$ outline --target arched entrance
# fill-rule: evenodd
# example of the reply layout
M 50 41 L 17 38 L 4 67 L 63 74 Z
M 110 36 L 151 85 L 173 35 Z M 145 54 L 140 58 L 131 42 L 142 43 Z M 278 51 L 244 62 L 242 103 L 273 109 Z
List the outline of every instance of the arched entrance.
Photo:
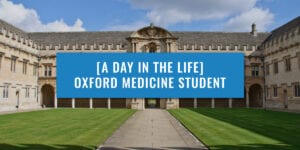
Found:
M 256 84 L 252 85 L 249 89 L 249 103 L 250 107 L 262 107 L 262 89 L 260 85 L 259 84 Z
M 41 90 L 42 94 L 42 106 L 49 107 L 54 107 L 54 95 L 55 95 L 53 86 L 49 85 L 50 84 L 47 84 L 43 85 L 43 86 Z
M 148 45 L 149 53 L 156 53 L 157 51 L 157 45 L 156 44 L 152 42 L 153 43 L 149 43 Z
M 145 98 L 145 108 L 160 108 L 160 99 L 158 98 Z

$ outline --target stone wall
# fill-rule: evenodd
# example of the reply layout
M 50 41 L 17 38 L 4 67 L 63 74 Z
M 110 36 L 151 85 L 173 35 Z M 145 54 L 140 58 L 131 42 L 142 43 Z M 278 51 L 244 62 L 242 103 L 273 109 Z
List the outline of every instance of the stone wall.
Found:
M 265 64 L 269 66 L 269 73 L 265 75 L 266 85 L 266 95 L 267 107 L 272 108 L 281 108 L 281 109 L 285 108 L 293 110 L 300 110 L 300 97 L 295 95 L 295 87 L 294 89 L 295 84 L 299 84 L 300 80 L 300 27 L 296 28 L 293 28 L 281 35 L 273 38 L 272 40 L 266 42 L 263 46 L 264 46 Z M 290 70 L 286 70 L 286 58 L 290 58 Z M 275 74 L 274 65 L 277 61 L 278 65 L 278 73 Z M 274 90 L 277 86 L 277 97 L 274 93 Z
M 8 111 L 20 109 L 28 109 L 39 108 L 40 100 L 38 96 L 39 89 L 38 84 L 38 68 L 37 70 L 38 62 L 38 52 L 35 48 L 35 46 L 32 41 L 25 38 L 21 37 L 14 33 L 2 29 L 0 32 L 0 81 L 0 111 Z

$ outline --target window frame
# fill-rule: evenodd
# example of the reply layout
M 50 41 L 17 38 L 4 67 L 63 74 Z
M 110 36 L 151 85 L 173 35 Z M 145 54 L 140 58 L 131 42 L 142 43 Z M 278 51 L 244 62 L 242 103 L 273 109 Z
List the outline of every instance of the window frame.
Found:
M 294 96 L 296 97 L 300 97 L 300 84 L 299 83 L 295 83 L 294 86 Z
M 33 66 L 33 76 L 38 76 L 38 69 L 39 67 L 38 63 L 35 62 Z
M 34 98 L 38 97 L 37 96 L 38 90 L 37 92 L 37 87 L 32 89 L 34 90 Z
M 23 69 L 22 70 L 23 74 L 27 74 L 28 62 L 30 61 L 25 59 L 23 61 Z
M 260 75 L 259 71 L 260 69 L 259 64 L 251 64 L 251 76 L 254 77 L 258 77 Z
M 291 60 L 290 56 L 285 56 L 283 60 L 284 60 L 285 70 L 286 72 L 290 72 L 291 70 Z
M 278 87 L 277 86 L 273 86 L 273 97 L 278 97 Z
M 269 90 L 268 86 L 265 86 L 266 91 L 265 92 L 267 99 L 269 96 Z
M 279 72 L 279 62 L 276 60 L 274 60 L 273 65 L 273 72 L 274 74 L 278 74 Z
M 1 90 L 2 96 L 3 99 L 8 99 L 9 95 L 9 85 L 8 84 L 4 84 L 2 87 L 2 92 Z
M 44 76 L 47 77 L 51 77 L 52 75 L 52 64 L 44 64 Z
M 30 98 L 30 87 L 25 87 L 25 98 Z
M 11 72 L 16 72 L 16 65 L 18 57 L 15 56 L 11 56 Z
M 0 71 L 2 67 L 2 61 L 4 57 L 4 53 L 0 52 Z

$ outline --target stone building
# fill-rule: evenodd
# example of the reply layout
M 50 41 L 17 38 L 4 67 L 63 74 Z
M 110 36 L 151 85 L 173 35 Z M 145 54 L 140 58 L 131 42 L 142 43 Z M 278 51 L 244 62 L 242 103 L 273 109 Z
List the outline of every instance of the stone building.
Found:
M 263 42 L 261 46 L 263 50 L 264 61 L 265 71 L 265 83 L 266 105 L 267 107 L 278 108 L 296 109 L 300 110 L 300 45 L 300 16 L 286 24 L 274 30 L 270 36 Z
M 209 107 L 213 108 L 218 107 L 262 107 L 300 110 L 300 50 L 299 46 L 300 38 L 300 16 L 269 33 L 265 32 L 257 32 L 253 23 L 251 32 L 189 32 L 169 31 L 160 27 L 151 25 L 135 31 L 88 32 L 54 32 L 32 33 L 25 32 L 1 20 L 0 21 L 0 111 L 31 108 L 48 107 L 83 107 L 92 108 L 105 107 L 112 108 L 119 107 L 123 108 L 142 109 L 149 107 L 153 107 L 169 109 L 183 107 Z M 114 99 L 92 98 L 86 97 L 80 98 L 56 99 L 56 52 L 97 52 L 101 53 L 110 52 L 144 52 L 148 53 L 171 52 L 240 52 L 244 53 L 245 67 L 245 95 L 243 99 L 222 98 L 217 99 L 213 98 L 157 99 L 130 99 L 120 98 Z M 223 60 L 215 60 L 221 63 Z

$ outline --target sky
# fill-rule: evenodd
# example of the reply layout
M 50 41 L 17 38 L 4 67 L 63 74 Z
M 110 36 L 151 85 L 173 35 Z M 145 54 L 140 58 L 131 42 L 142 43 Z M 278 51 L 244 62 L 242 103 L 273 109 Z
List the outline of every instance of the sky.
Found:
M 25 31 L 32 32 L 91 31 L 133 31 L 148 25 L 152 22 L 156 26 L 160 26 L 172 31 L 212 31 L 235 32 L 249 32 L 251 29 L 251 24 L 255 23 L 259 32 L 268 32 L 299 16 L 300 12 L 300 0 L 83 0 L 0 0 L 0 19 L 4 20 L 9 23 L 20 28 Z

